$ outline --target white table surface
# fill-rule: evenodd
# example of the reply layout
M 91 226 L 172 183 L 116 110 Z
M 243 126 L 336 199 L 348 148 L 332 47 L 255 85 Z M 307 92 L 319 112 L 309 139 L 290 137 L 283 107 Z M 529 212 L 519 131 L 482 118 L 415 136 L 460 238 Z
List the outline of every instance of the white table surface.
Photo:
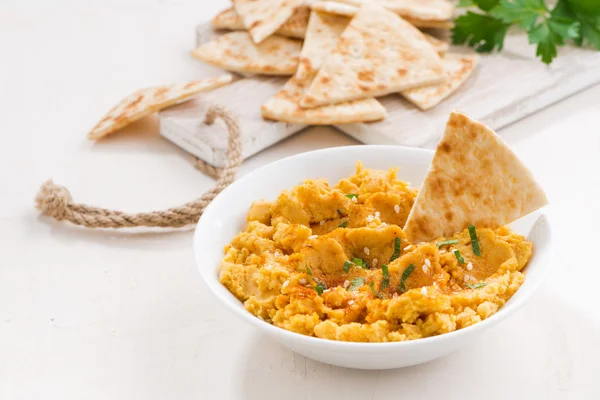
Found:
M 196 78 L 216 71 L 191 60 L 188 54 L 194 40 L 194 25 L 208 19 L 227 4 L 225 0 L 120 1 L 94 2 L 93 6 L 74 1 L 32 2 L 10 1 L 0 3 L 0 115 L 2 119 L 0 155 L 0 399 L 303 399 L 308 398 L 373 399 L 424 398 L 463 399 L 600 399 L 600 328 L 599 295 L 600 265 L 595 251 L 600 245 L 600 87 L 592 88 L 499 132 L 537 175 L 553 204 L 556 251 L 552 273 L 531 303 L 477 341 L 446 358 L 413 368 L 378 372 L 347 370 L 318 363 L 288 351 L 232 317 L 208 292 L 195 267 L 191 253 L 191 230 L 163 233 L 133 233 L 85 230 L 39 217 L 32 204 L 38 186 L 50 177 L 70 188 L 75 200 L 131 211 L 166 208 L 197 197 L 213 182 L 191 167 L 189 157 L 157 134 L 156 119 L 148 118 L 96 145 L 84 139 L 87 131 L 114 102 L 138 87 Z M 242 174 L 281 157 L 313 149 L 356 143 L 330 127 L 306 130 L 244 163 Z

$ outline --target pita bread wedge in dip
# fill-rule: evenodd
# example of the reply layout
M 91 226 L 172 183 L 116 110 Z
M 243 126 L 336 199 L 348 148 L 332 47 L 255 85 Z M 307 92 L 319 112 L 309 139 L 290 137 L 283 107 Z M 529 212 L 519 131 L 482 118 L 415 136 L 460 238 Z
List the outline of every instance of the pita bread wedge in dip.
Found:
M 298 7 L 305 5 L 305 0 L 237 0 L 233 3 L 236 13 L 240 16 L 245 27 L 255 43 L 260 43 L 268 37 L 274 34 L 284 23 L 290 19 Z
M 335 1 L 359 7 L 365 4 L 374 4 L 385 8 L 403 17 L 421 20 L 428 20 L 443 21 L 451 19 L 453 16 L 455 8 L 452 2 L 445 0 L 335 0 Z
M 296 77 L 301 78 L 313 77 L 321 66 L 326 57 L 334 50 L 341 35 L 350 21 L 350 18 L 342 16 L 317 12 L 313 10 L 311 14 L 305 40 L 300 55 L 300 60 Z
M 427 110 L 435 106 L 455 92 L 470 76 L 475 69 L 480 56 L 473 54 L 467 55 L 448 53 L 442 59 L 448 78 L 448 82 L 438 85 L 434 85 L 402 91 L 401 95 L 423 110 Z
M 404 230 L 410 240 L 414 242 L 431 240 L 438 237 L 450 236 L 472 225 L 478 228 L 497 228 L 510 223 L 546 205 L 548 201 L 544 192 L 525 165 L 521 162 L 504 141 L 491 129 L 461 113 L 453 112 L 448 121 L 444 135 L 437 147 L 432 163 L 408 217 Z
M 229 71 L 257 74 L 272 75 L 293 75 L 297 68 L 302 42 L 297 40 L 276 36 L 269 37 L 259 44 L 254 43 L 246 31 L 235 31 L 223 35 L 215 40 L 202 45 L 191 52 L 192 56 L 205 62 Z
M 386 115 L 386 109 L 374 98 L 364 99 L 309 109 L 300 107 L 299 102 L 311 81 L 311 77 L 303 78 L 292 77 L 285 85 L 283 89 L 261 107 L 261 111 L 264 118 L 286 122 L 311 125 L 325 125 L 375 121 L 383 119 Z
M 109 111 L 104 117 L 88 134 L 88 138 L 92 140 L 96 140 L 108 135 L 144 117 L 167 107 L 180 103 L 189 99 L 201 92 L 208 91 L 226 85 L 232 81 L 232 75 L 222 75 L 220 76 L 198 80 L 185 83 L 159 86 L 149 88 L 141 89 L 133 93 L 124 99 Z
M 296 9 L 292 15 L 275 33 L 277 35 L 287 37 L 302 39 L 304 39 L 308 23 L 310 12 L 310 7 L 304 6 Z M 238 30 L 246 30 L 246 29 L 240 16 L 236 13 L 234 8 L 230 8 L 223 11 L 213 18 L 211 23 L 213 27 L 217 29 Z
M 420 31 L 397 15 L 379 6 L 365 5 L 359 11 L 342 34 L 334 50 L 325 60 L 307 93 L 301 101 L 300 106 L 308 108 L 371 97 L 375 97 L 416 87 L 444 83 L 446 76 L 442 62 L 437 52 Z

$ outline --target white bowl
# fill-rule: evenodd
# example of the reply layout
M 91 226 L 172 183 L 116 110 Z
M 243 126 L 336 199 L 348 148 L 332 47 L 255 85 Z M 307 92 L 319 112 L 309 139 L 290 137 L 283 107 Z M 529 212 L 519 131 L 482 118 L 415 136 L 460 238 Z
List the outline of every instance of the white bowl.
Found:
M 404 342 L 384 343 L 358 343 L 335 341 L 301 335 L 274 326 L 259 319 L 245 310 L 241 302 L 236 298 L 218 281 L 218 267 L 223 256 L 223 248 L 244 226 L 246 214 L 251 203 L 258 199 L 274 200 L 282 190 L 291 188 L 310 178 L 327 178 L 331 184 L 354 173 L 356 161 L 361 160 L 367 168 L 386 169 L 395 166 L 399 167 L 398 178 L 409 182 L 414 186 L 420 185 L 427 171 L 433 155 L 433 151 L 396 146 L 352 146 L 326 149 L 295 155 L 264 166 L 242 177 L 222 192 L 206 209 L 197 226 L 194 237 L 194 251 L 197 264 L 201 274 L 208 286 L 226 307 L 243 320 L 294 351 L 308 357 L 325 363 L 346 367 L 364 369 L 389 369 L 419 364 L 447 355 L 513 313 L 529 300 L 546 275 L 551 257 L 551 228 L 547 212 L 538 211 L 510 225 L 515 232 L 525 235 L 534 245 L 534 251 L 526 270 L 526 278 L 521 288 L 495 315 L 473 326 L 438 336 Z

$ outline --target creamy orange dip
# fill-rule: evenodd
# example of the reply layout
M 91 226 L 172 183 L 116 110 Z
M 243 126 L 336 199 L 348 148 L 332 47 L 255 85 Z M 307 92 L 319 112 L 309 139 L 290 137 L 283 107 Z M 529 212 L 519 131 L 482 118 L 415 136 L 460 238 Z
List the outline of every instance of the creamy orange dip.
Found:
M 225 255 L 220 267 L 220 281 L 241 301 L 249 312 L 274 325 L 301 334 L 336 340 L 363 342 L 382 342 L 410 340 L 446 333 L 472 325 L 494 314 L 519 288 L 524 279 L 523 269 L 531 256 L 532 244 L 504 227 L 497 229 L 467 229 L 448 238 L 438 238 L 431 242 L 411 243 L 402 230 L 418 191 L 396 178 L 396 169 L 386 171 L 365 169 L 358 163 L 356 174 L 340 181 L 333 188 L 324 180 L 309 180 L 289 191 L 283 191 L 274 203 L 261 200 L 253 203 L 247 215 L 247 225 L 225 249 Z

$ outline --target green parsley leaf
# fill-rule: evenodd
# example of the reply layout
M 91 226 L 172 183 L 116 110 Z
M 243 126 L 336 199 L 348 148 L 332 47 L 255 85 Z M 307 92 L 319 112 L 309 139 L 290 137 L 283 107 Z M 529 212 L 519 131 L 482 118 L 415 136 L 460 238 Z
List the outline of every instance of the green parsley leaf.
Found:
M 480 9 L 484 11 L 488 11 L 497 6 L 500 1 L 501 0 L 473 0 L 473 1 Z
M 383 263 L 381 267 L 382 271 L 382 275 L 383 277 L 381 285 L 381 289 L 384 289 L 389 287 L 390 280 L 389 269 L 388 271 L 388 266 L 384 264 Z
M 401 248 L 400 250 L 401 241 L 400 237 L 395 237 L 394 242 L 394 252 L 391 257 L 390 259 L 390 263 L 395 260 L 400 256 L 400 254 Z
M 495 50 L 502 50 L 506 33 L 510 25 L 497 18 L 487 15 L 480 14 L 469 11 L 455 20 L 455 26 L 452 32 L 452 42 L 455 44 L 467 44 L 478 52 L 491 52 Z
M 339 223 L 338 228 L 346 228 L 348 224 L 348 221 L 346 220 L 344 221 L 340 224 Z
M 545 64 L 550 64 L 557 55 L 557 46 L 563 45 L 566 40 L 571 39 L 575 39 L 579 37 L 578 28 L 579 30 L 579 23 L 569 19 L 560 17 L 551 17 L 550 19 L 544 20 L 530 30 L 528 35 L 530 43 L 537 44 L 536 55 L 540 57 Z
M 498 6 L 493 8 L 490 12 L 490 15 L 499 19 L 506 23 L 515 24 L 526 30 L 530 30 L 535 24 L 539 18 L 547 15 L 548 9 L 543 0 L 501 0 Z
M 349 193 L 351 194 L 345 194 L 345 198 L 346 197 L 351 199 L 356 198 L 359 196 L 356 194 Z
M 471 289 L 475 289 L 480 288 L 486 286 L 486 283 L 478 283 L 474 284 L 467 284 L 465 285 Z
M 355 291 L 357 290 L 364 285 L 364 278 L 360 277 L 356 278 L 355 278 L 350 282 L 350 286 L 348 287 L 348 291 Z
M 317 290 L 318 295 L 322 295 L 323 292 L 326 288 L 324 284 L 320 283 L 318 283 L 315 287 L 316 292 Z
M 448 245 L 459 243 L 459 240 L 457 239 L 448 239 L 450 240 L 446 240 L 438 242 L 436 245 L 439 248 L 443 246 Z
M 406 285 L 406 281 L 415 268 L 414 264 L 410 264 L 404 271 L 401 278 L 400 287 L 399 286 L 400 291 L 404 293 L 407 290 Z
M 306 268 L 306 271 L 308 275 L 312 277 L 313 275 L 313 274 L 309 267 L 308 266 L 304 267 Z
M 473 0 L 459 0 L 457 7 L 470 7 L 475 6 L 475 4 Z
M 460 264 L 464 264 L 465 262 L 464 258 L 463 257 L 458 249 L 454 250 L 453 251 L 453 252 L 455 255 Z
M 584 42 L 597 49 L 600 50 L 600 2 L 593 0 L 559 0 L 552 11 L 553 16 L 566 18 L 579 21 L 580 25 L 579 32 L 579 37 L 573 40 L 578 46 L 582 46 Z
M 472 246 L 474 254 L 477 256 L 481 256 L 480 246 L 479 243 L 476 231 L 476 229 L 471 223 L 468 228 L 470 236 Z

